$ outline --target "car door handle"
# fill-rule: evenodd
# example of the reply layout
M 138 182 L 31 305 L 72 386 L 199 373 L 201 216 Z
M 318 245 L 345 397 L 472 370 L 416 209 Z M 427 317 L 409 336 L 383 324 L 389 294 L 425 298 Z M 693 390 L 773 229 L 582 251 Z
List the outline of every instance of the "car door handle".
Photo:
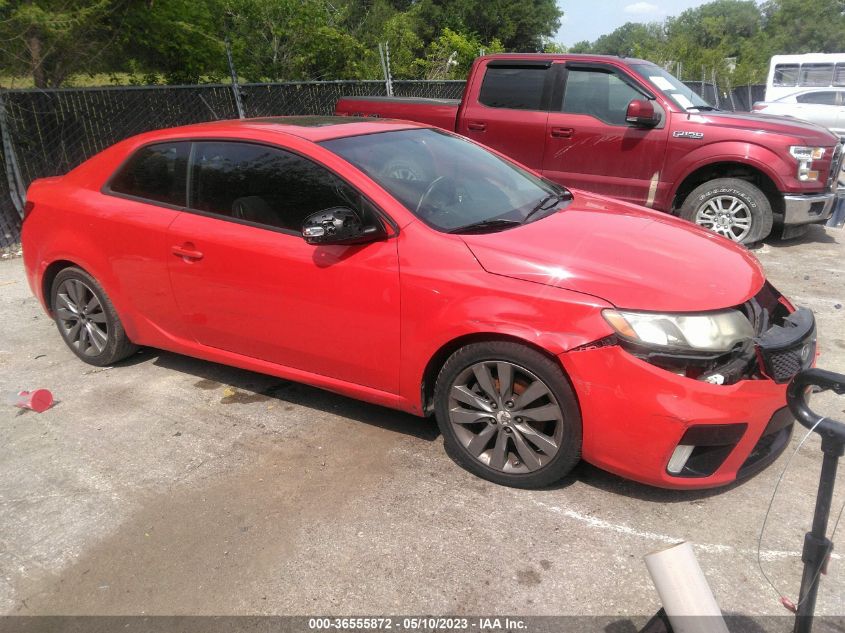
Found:
M 475 131 L 485 131 L 487 127 L 486 123 L 480 122 L 472 122 L 467 124 L 468 130 Z
M 571 138 L 574 133 L 574 128 L 555 127 L 551 127 L 551 136 L 557 138 Z
M 204 255 L 201 251 L 196 250 L 194 244 L 187 242 L 181 245 L 172 246 L 171 250 L 174 255 L 181 257 L 187 260 L 198 260 L 202 259 Z

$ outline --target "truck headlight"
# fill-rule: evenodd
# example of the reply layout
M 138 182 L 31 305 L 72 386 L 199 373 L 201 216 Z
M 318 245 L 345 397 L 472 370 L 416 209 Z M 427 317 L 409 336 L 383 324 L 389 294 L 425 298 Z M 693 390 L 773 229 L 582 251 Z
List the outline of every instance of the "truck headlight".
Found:
M 621 337 L 641 345 L 665 349 L 677 349 L 696 350 L 708 352 L 729 352 L 738 344 L 753 338 L 754 332 L 752 325 L 743 313 L 732 309 L 712 312 L 683 314 L 661 314 L 607 309 L 602 312 L 605 319 Z
M 821 147 L 794 146 L 790 146 L 789 150 L 791 155 L 798 161 L 797 178 L 801 181 L 815 181 L 819 179 L 820 171 L 812 169 L 812 161 L 823 159 L 826 149 Z

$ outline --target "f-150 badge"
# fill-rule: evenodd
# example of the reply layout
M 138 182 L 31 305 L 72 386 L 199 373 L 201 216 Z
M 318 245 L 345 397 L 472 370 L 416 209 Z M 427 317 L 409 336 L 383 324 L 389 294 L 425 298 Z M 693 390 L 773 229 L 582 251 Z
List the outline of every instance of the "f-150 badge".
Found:
M 704 137 L 704 133 L 700 132 L 688 131 L 673 131 L 673 137 L 680 138 L 701 139 Z

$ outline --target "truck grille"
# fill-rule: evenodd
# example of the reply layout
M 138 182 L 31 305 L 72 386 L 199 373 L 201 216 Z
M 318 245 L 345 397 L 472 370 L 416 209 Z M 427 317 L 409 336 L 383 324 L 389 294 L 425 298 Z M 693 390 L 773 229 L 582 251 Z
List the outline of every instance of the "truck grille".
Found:
M 843 147 L 842 142 L 836 145 L 832 158 L 830 170 L 827 186 L 830 190 L 835 190 L 838 186 L 840 172 L 842 168 L 843 152 Z

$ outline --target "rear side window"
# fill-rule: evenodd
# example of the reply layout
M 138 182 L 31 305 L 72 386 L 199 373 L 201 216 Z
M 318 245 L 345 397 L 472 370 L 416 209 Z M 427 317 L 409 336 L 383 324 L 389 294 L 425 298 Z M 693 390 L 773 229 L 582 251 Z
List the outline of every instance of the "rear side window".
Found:
M 489 107 L 524 110 L 542 110 L 542 98 L 546 74 L 550 70 L 546 67 L 488 67 L 480 91 L 479 102 Z
M 798 82 L 798 77 L 800 68 L 800 64 L 780 64 L 775 67 L 773 82 L 774 86 L 796 86 Z
M 806 104 L 829 105 L 837 105 L 837 92 L 833 91 L 823 91 L 819 92 L 815 92 L 798 95 L 796 99 L 797 102 Z
M 145 199 L 180 206 L 185 206 L 187 166 L 190 142 L 177 142 L 152 145 L 141 148 L 120 168 L 111 181 L 109 187 L 111 191 Z
M 360 212 L 361 198 L 353 189 L 325 168 L 295 154 L 276 148 L 256 144 L 233 142 L 197 142 L 195 146 L 193 162 L 191 208 L 277 228 L 298 232 L 307 216 L 315 212 L 335 207 L 348 207 Z

